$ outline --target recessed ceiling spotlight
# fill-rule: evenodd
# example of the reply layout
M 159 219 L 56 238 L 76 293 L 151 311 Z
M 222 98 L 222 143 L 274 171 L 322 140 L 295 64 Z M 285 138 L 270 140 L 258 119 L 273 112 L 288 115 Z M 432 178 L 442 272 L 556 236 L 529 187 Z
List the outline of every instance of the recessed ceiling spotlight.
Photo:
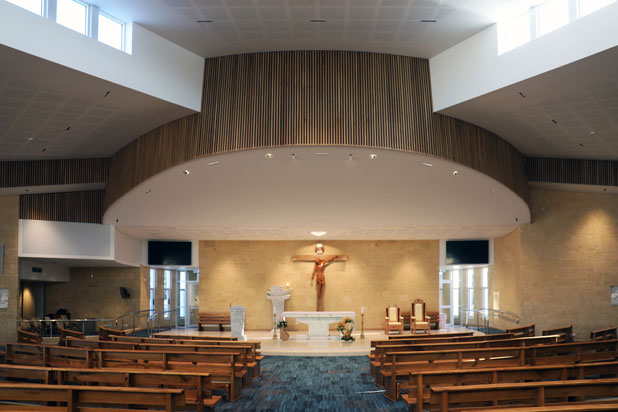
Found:
M 32 141 L 35 139 L 32 137 L 28 137 L 27 139 L 28 141 Z
M 438 21 L 434 19 L 421 19 L 420 22 L 425 23 L 435 23 Z
M 296 160 L 296 155 L 294 153 L 291 155 L 292 159 L 292 160 Z
M 580 142 L 579 145 L 580 147 L 584 147 L 584 144 Z
M 555 120 L 553 119 L 551 120 L 554 124 L 558 124 L 559 123 Z
M 48 149 L 44 148 L 43 147 L 42 152 L 46 152 L 46 150 Z
M 195 22 L 200 23 L 211 23 L 214 21 L 212 20 L 198 20 Z
M 325 19 L 310 19 L 309 22 L 314 23 L 324 23 L 328 21 Z
M 145 191 L 146 194 L 150 194 L 152 190 L 149 188 Z
M 523 98 L 526 98 L 526 94 L 525 96 L 521 91 L 517 93 Z
M 452 173 L 453 176 L 456 176 L 460 173 L 456 170 L 454 170 Z
M 25 189 L 25 192 L 29 192 L 29 189 Z M 605 190 L 606 190 L 606 189 L 605 188 Z
M 212 166 L 217 165 L 221 162 L 217 161 L 216 161 L 214 162 L 208 163 L 208 166 Z
M 595 135 L 596 134 L 595 131 L 590 131 L 589 134 L 591 135 Z
M 71 126 L 69 126 L 64 130 L 67 132 L 69 132 L 71 130 Z
M 186 169 L 182 172 L 186 175 L 189 175 L 190 173 L 191 172 L 187 169 Z
M 328 233 L 325 231 L 311 231 L 310 234 L 314 235 L 312 236 L 321 237 Z
M 607 192 L 607 190 L 609 189 L 605 188 L 604 187 L 603 192 Z
M 315 155 L 322 156 L 326 156 L 329 154 L 326 152 L 317 152 L 315 153 L 313 154 Z
M 377 154 L 370 154 L 369 157 L 372 161 L 373 160 L 377 158 Z
M 112 92 L 109 90 L 105 92 L 103 96 L 104 97 L 106 97 Z
M 272 153 L 269 153 L 265 154 L 265 156 L 267 159 L 271 159 L 273 158 L 273 154 Z
M 518 222 L 518 217 L 515 217 L 515 221 Z
M 427 167 L 431 167 L 433 166 L 432 164 L 423 162 L 422 165 Z
M 493 194 L 495 194 L 497 192 L 493 189 L 489 189 L 489 191 Z

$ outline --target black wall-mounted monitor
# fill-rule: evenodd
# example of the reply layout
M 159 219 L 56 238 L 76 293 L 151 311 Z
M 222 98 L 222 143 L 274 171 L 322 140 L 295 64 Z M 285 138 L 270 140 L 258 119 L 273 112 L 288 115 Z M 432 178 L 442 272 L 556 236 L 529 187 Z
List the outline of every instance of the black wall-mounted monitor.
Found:
M 176 242 L 172 241 L 148 241 L 148 265 L 159 266 L 191 266 L 192 260 L 192 243 L 181 241 Z
M 489 240 L 454 240 L 452 241 L 446 241 L 446 264 L 448 265 L 489 264 Z

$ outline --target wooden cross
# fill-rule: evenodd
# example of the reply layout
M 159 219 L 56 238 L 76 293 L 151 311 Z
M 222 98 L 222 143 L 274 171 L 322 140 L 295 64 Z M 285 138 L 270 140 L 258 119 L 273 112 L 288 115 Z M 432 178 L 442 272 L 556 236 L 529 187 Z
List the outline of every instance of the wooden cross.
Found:
M 324 269 L 333 261 L 347 261 L 348 257 L 343 255 L 296 255 L 291 257 L 293 261 L 309 261 L 314 262 L 314 268 L 312 274 L 312 282 L 315 276 L 316 279 L 317 296 L 316 311 L 323 311 L 323 289 L 325 285 Z

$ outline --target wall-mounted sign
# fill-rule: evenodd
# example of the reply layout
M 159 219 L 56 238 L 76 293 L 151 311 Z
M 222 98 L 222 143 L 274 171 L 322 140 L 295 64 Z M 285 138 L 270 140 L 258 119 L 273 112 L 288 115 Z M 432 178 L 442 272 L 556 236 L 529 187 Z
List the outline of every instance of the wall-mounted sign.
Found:
M 0 309 L 7 308 L 8 308 L 8 302 L 9 290 L 7 289 L 0 289 Z
M 611 289 L 611 304 L 613 305 L 618 306 L 618 286 L 612 286 Z
M 3 274 L 3 244 L 0 244 L 0 276 L 4 275 Z

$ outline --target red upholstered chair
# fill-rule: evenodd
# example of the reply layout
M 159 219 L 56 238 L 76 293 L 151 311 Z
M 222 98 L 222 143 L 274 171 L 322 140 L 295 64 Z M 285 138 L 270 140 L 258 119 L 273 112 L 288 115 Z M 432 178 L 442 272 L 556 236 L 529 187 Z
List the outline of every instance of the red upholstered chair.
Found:
M 426 315 L 425 302 L 421 299 L 417 299 L 412 302 L 411 309 L 410 330 L 412 334 L 416 334 L 416 330 L 426 330 L 427 333 L 429 333 L 430 327 L 430 317 Z
M 386 308 L 385 324 L 384 333 L 388 335 L 390 331 L 395 330 L 399 331 L 400 334 L 403 334 L 403 318 L 400 314 L 400 308 L 395 306 L 390 307 Z

